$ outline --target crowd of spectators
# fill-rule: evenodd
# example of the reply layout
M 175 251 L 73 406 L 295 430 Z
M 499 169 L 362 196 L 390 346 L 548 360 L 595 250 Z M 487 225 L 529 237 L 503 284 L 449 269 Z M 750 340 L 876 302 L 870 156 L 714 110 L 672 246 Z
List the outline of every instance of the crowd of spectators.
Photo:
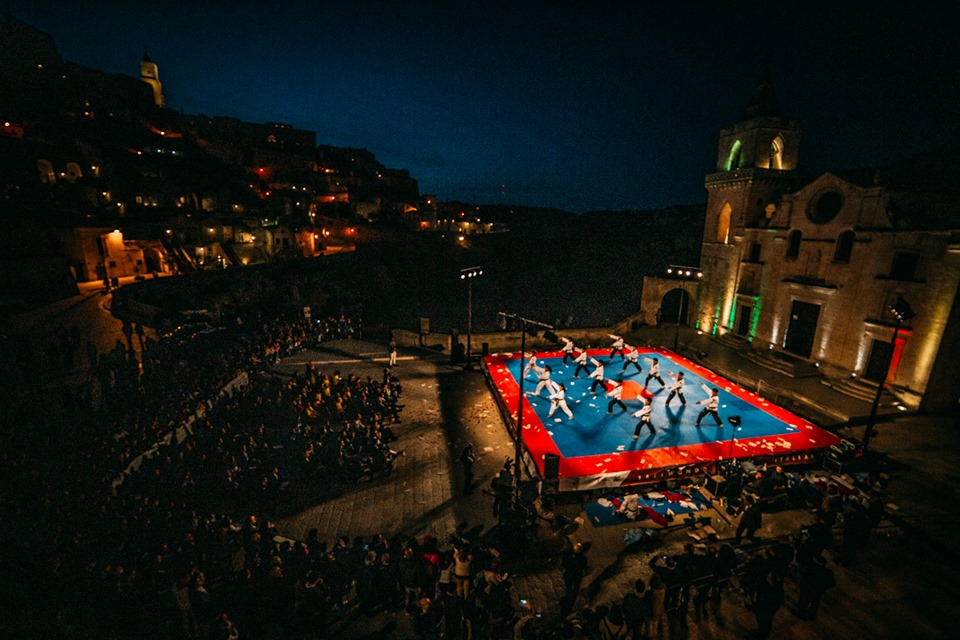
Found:
M 5 405 L 4 447 L 0 448 L 0 470 L 6 479 L 0 500 L 3 624 L 12 637 L 123 638 L 251 638 L 278 627 L 285 632 L 322 626 L 358 585 L 365 545 L 387 554 L 384 540 L 371 545 L 342 541 L 328 550 L 318 540 L 284 541 L 272 524 L 290 485 L 324 487 L 389 473 L 395 453 L 389 447 L 399 416 L 401 385 L 388 369 L 376 380 L 311 368 L 290 377 L 271 370 L 277 359 L 325 340 L 352 337 L 355 323 L 348 318 L 265 317 L 253 314 L 232 318 L 225 328 L 145 338 L 137 331 L 138 351 L 129 338 L 104 354 L 89 353 L 84 381 L 74 389 L 52 378 L 18 386 Z M 7 379 L 27 379 L 15 355 L 24 351 L 5 337 L 3 369 Z M 56 370 L 65 374 L 82 366 L 74 359 Z M 247 382 L 224 394 L 225 385 L 242 377 Z

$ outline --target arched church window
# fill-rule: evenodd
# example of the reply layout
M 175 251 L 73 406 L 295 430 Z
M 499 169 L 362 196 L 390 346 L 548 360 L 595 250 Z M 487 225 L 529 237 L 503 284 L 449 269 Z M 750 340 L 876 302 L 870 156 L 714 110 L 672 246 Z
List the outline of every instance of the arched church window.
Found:
M 740 168 L 741 157 L 742 153 L 742 147 L 741 143 L 738 139 L 732 146 L 726 163 L 724 167 L 724 171 L 732 171 Z
M 717 232 L 716 241 L 727 245 L 729 238 L 729 231 L 732 212 L 732 208 L 729 203 L 724 203 L 719 213 L 717 225 Z
M 778 136 L 771 142 L 769 168 L 779 170 L 783 170 L 783 160 L 784 142 L 782 136 Z
M 799 256 L 800 248 L 802 237 L 802 232 L 799 230 L 792 230 L 788 237 L 788 242 L 786 256 L 788 258 L 795 258 Z
M 848 230 L 843 232 L 838 236 L 834 260 L 838 263 L 849 263 L 851 258 L 855 235 L 854 231 Z

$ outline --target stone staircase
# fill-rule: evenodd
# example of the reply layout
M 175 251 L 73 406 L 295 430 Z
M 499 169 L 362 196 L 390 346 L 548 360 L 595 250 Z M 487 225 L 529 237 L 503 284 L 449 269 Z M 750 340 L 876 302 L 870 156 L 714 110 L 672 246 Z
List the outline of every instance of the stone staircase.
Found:
M 742 353 L 743 357 L 763 367 L 783 374 L 793 378 L 803 378 L 820 376 L 820 372 L 813 362 L 778 351 L 760 351 L 749 349 Z
M 873 383 L 865 381 L 859 378 L 847 378 L 843 379 L 835 378 L 824 378 L 819 381 L 825 385 L 835 390 L 848 396 L 872 403 L 876 396 L 878 386 Z M 880 406 L 890 406 L 897 402 L 899 398 L 884 388 L 880 401 Z
M 729 332 L 721 335 L 712 336 L 714 341 L 720 344 L 738 351 L 745 351 L 750 350 L 752 345 L 749 340 L 738 335 Z

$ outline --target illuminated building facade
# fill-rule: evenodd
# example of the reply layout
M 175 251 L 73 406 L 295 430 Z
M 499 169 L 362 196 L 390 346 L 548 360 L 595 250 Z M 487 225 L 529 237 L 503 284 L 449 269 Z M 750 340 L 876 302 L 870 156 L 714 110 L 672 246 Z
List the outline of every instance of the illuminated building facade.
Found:
M 845 380 L 885 381 L 907 398 L 935 409 L 956 404 L 957 328 L 960 323 L 958 288 L 960 281 L 960 165 L 953 154 L 919 158 L 886 167 L 805 177 L 798 170 L 800 123 L 781 116 L 770 80 L 764 76 L 740 123 L 721 130 L 716 168 L 705 180 L 708 196 L 700 265 L 704 274 L 697 297 L 697 328 L 760 352 L 768 358 L 795 363 L 799 370 Z M 891 344 L 895 321 L 889 306 L 901 295 L 915 310 L 917 317 L 901 329 L 895 344 Z

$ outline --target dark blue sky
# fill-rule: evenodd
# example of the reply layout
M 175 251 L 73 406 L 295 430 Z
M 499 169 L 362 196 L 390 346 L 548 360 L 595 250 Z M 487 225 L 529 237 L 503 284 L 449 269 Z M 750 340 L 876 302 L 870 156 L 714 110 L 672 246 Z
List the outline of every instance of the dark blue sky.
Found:
M 0 8 L 52 35 L 65 59 L 109 71 L 135 75 L 145 46 L 158 66 L 168 106 L 185 112 L 232 116 L 251 121 L 280 121 L 317 132 L 317 143 L 368 148 L 388 167 L 409 169 L 423 192 L 436 193 L 441 200 L 550 206 L 571 210 L 654 208 L 706 201 L 702 178 L 714 168 L 718 130 L 737 121 L 767 59 L 784 114 L 805 121 L 800 154 L 802 168 L 815 172 L 879 164 L 960 142 L 957 106 L 960 99 L 960 47 L 952 18 L 898 3 L 806 2 L 551 2 L 301 2 L 274 7 L 272 2 L 64 2 L 3 0 Z

